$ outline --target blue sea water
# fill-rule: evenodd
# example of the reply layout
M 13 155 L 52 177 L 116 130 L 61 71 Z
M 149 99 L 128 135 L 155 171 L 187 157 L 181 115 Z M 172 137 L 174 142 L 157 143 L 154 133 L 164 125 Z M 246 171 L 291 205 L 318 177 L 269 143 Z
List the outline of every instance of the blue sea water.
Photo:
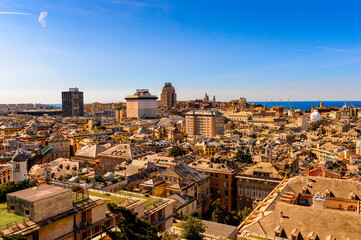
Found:
M 320 101 L 290 101 L 291 107 L 293 109 L 299 109 L 303 111 L 305 110 L 309 110 L 313 107 L 318 107 L 320 103 Z M 268 107 L 277 106 L 282 106 L 286 109 L 289 109 L 289 105 L 288 101 L 277 101 L 269 102 L 271 101 L 263 102 L 259 102 L 255 101 L 257 102 L 249 102 L 252 103 L 264 105 L 267 104 Z M 345 103 L 345 101 L 323 101 L 325 107 L 336 107 L 341 108 Z M 361 107 L 361 101 L 347 101 L 347 104 L 353 106 L 357 107 Z M 58 106 L 61 108 L 62 104 L 47 104 L 53 106 Z
M 53 106 L 57 106 L 61 108 L 62 106 L 62 104 L 45 104 L 48 105 Z
M 309 110 L 313 107 L 318 107 L 320 103 L 320 101 L 290 101 L 291 108 L 294 109 L 299 109 L 303 111 L 305 110 Z M 268 107 L 279 106 L 283 106 L 285 109 L 289 109 L 289 103 L 286 99 L 286 101 L 281 101 L 265 102 L 249 102 L 252 103 L 264 105 L 267 104 Z M 323 101 L 325 107 L 336 107 L 340 108 L 345 105 L 345 101 Z M 361 101 L 347 101 L 348 105 L 357 107 L 361 107 Z

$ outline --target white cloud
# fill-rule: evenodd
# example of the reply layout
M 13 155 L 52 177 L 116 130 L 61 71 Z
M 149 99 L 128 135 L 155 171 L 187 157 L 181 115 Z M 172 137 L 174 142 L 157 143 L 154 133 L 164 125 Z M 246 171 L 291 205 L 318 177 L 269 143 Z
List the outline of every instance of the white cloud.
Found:
M 7 15 L 33 15 L 31 13 L 27 13 L 17 12 L 0 12 L 0 14 Z
M 47 17 L 48 13 L 46 12 L 41 12 L 39 18 L 39 23 L 43 26 L 41 27 L 46 27 L 46 19 L 45 18 Z

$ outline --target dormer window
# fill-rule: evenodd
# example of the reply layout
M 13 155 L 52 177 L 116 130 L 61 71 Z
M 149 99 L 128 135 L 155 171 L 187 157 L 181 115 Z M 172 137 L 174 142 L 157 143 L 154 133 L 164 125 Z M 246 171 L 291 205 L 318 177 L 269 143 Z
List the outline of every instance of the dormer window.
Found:
M 351 200 L 358 200 L 359 199 L 357 195 L 353 192 L 349 195 L 349 196 Z
M 327 189 L 325 192 L 325 196 L 328 197 L 334 197 L 333 193 L 329 190 Z

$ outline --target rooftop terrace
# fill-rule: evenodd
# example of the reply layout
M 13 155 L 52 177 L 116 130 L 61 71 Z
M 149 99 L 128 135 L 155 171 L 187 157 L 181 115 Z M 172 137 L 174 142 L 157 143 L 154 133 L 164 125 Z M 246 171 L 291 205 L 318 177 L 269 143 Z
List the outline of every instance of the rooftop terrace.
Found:
M 28 221 L 29 219 L 30 218 L 25 218 L 22 216 L 17 215 L 13 213 L 9 213 L 7 210 L 7 204 L 6 202 L 4 203 L 0 203 L 0 230 L 8 228 L 17 224 L 24 221 Z

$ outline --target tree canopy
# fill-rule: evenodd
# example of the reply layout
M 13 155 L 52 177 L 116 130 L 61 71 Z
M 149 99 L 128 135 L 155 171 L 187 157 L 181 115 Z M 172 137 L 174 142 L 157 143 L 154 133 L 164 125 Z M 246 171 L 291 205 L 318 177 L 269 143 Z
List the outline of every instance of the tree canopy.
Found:
M 19 184 L 17 184 L 13 181 L 8 181 L 0 186 L 0 202 L 5 202 L 6 200 L 6 194 L 22 190 L 36 185 L 37 183 L 35 182 L 25 181 Z
M 186 153 L 178 146 L 174 146 L 170 149 L 169 154 L 170 157 L 175 157 L 184 155 Z
M 27 238 L 21 234 L 13 234 L 11 235 L 0 235 L 0 237 L 4 240 L 27 240 Z
M 144 221 L 138 218 L 136 213 L 134 213 L 124 207 L 120 207 L 111 203 L 107 204 L 109 210 L 114 213 L 122 215 L 117 224 L 119 231 L 114 231 L 106 229 L 103 225 L 103 231 L 105 231 L 112 240 L 158 240 L 162 239 L 158 235 L 155 227 Z
M 206 231 L 206 227 L 204 224 L 201 219 L 194 217 L 191 216 L 185 221 L 180 224 L 181 232 L 181 237 L 186 239 L 189 240 L 202 240 L 204 236 L 203 237 L 203 233 Z
M 246 148 L 242 147 L 244 148 L 239 149 L 236 153 L 234 157 L 234 160 L 237 161 L 244 163 L 250 164 L 254 161 L 252 161 L 252 157 L 250 153 L 248 148 Z

